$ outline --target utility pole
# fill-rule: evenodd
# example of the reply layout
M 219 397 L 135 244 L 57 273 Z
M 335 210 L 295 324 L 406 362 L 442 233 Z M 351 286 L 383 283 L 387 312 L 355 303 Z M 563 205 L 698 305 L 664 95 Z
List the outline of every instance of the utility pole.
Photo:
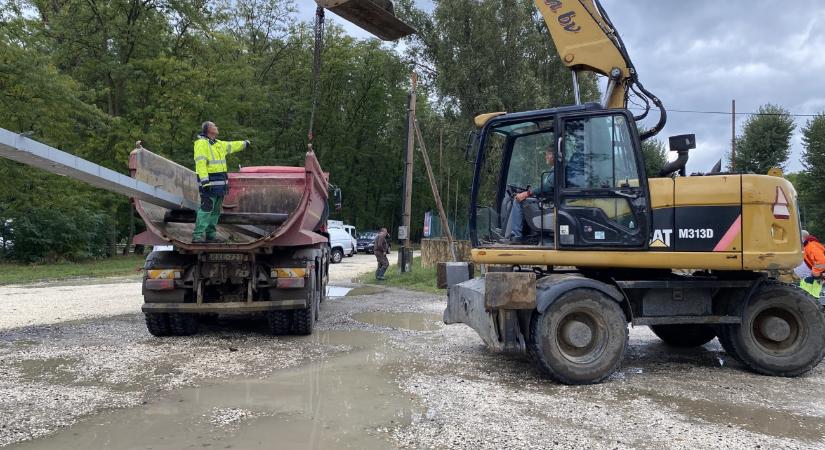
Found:
M 442 203 L 438 187 L 433 172 L 424 140 L 417 121 L 414 121 L 415 131 L 420 149 L 422 154 L 433 195 L 438 211 L 442 227 L 446 227 L 446 233 L 449 247 L 452 259 L 455 263 L 457 260 L 456 251 L 446 212 Z
M 736 153 L 736 116 L 735 99 L 733 99 L 731 105 L 732 116 L 731 129 L 732 132 L 731 137 L 731 172 L 735 171 L 736 165 L 735 161 Z
M 404 198 L 402 220 L 402 225 L 399 229 L 398 238 L 403 241 L 399 253 L 398 260 L 400 271 L 403 273 L 411 271 L 412 263 L 412 254 L 410 238 L 411 212 L 411 204 L 413 176 L 415 134 L 415 120 L 416 98 L 417 75 L 414 71 L 411 76 L 411 88 L 408 105 L 407 142 L 405 161 L 405 171 Z

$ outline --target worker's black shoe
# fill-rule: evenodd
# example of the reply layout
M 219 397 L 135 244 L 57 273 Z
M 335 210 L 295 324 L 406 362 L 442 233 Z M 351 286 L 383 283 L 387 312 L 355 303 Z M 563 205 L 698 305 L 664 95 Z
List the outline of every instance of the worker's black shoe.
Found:
M 206 242 L 211 243 L 226 243 L 226 240 L 220 237 L 216 236 L 212 237 L 208 237 L 206 238 Z
M 207 240 L 201 237 L 193 237 L 191 241 L 192 244 L 200 244 L 207 243 Z

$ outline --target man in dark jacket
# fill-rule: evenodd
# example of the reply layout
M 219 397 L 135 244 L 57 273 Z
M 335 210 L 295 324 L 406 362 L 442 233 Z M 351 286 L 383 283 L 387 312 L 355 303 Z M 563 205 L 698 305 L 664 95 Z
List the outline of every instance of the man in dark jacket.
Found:
M 386 255 L 389 251 L 388 232 L 386 228 L 382 227 L 376 237 L 374 244 L 374 254 L 377 260 L 378 266 L 376 273 L 376 280 L 385 280 L 384 274 L 389 266 L 389 263 Z

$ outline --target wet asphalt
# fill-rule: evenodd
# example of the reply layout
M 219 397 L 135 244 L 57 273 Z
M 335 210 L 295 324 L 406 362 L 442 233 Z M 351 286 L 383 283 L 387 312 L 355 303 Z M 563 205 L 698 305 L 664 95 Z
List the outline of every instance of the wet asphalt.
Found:
M 676 350 L 665 346 L 645 327 L 632 329 L 629 351 L 621 368 L 607 382 L 592 386 L 563 386 L 543 378 L 527 357 L 491 353 L 469 327 L 439 323 L 446 300 L 440 296 L 383 288 L 361 288 L 349 296 L 328 299 L 314 335 L 306 337 L 268 337 L 261 321 L 222 320 L 206 324 L 196 337 L 154 338 L 146 332 L 141 314 L 135 313 L 0 330 L 0 445 L 16 448 L 477 448 L 825 448 L 825 369 L 822 365 L 806 376 L 792 379 L 763 377 L 746 371 L 714 341 L 698 349 Z

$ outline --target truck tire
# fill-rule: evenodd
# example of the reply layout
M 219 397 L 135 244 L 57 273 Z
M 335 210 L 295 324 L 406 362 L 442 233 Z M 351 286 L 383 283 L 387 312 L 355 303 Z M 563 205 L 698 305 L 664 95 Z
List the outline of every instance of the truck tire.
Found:
M 343 250 L 340 248 L 333 248 L 331 252 L 331 261 L 336 264 L 339 263 L 343 260 L 344 254 Z
M 311 335 L 314 327 L 315 317 L 315 302 L 312 302 L 311 306 L 308 308 L 296 310 L 293 311 L 293 330 L 296 335 Z
M 741 324 L 729 325 L 727 331 L 730 345 L 740 361 L 751 370 L 765 375 L 791 377 L 806 373 L 819 364 L 825 356 L 825 318 L 816 301 L 804 292 L 793 286 L 772 283 L 763 285 L 748 301 L 745 306 Z
M 318 286 L 317 271 L 312 280 L 312 289 L 310 296 L 309 307 L 293 311 L 293 330 L 296 335 L 311 335 L 314 327 L 314 323 L 317 319 L 318 309 L 320 299 Z
M 683 348 L 689 348 L 701 346 L 713 340 L 716 336 L 716 331 L 711 325 L 697 324 L 668 324 L 666 325 L 652 325 L 649 327 L 653 333 L 669 346 Z
M 292 311 L 287 311 L 277 310 L 275 311 L 271 311 L 267 313 L 267 319 L 269 332 L 273 335 L 286 335 L 291 332 L 292 324 Z
M 564 384 L 591 384 L 600 382 L 612 374 L 620 365 L 628 344 L 627 320 L 619 304 L 602 293 L 592 289 L 574 289 L 564 294 L 551 304 L 544 313 L 534 312 L 531 321 L 529 339 L 530 352 L 536 360 L 540 369 L 548 376 Z
M 145 313 L 145 318 L 146 326 L 150 334 L 157 337 L 161 337 L 170 336 L 172 333 L 169 325 L 168 314 L 162 313 Z
M 189 336 L 197 333 L 199 324 L 196 316 L 192 314 L 176 313 L 171 313 L 169 316 L 169 323 L 172 334 L 179 336 Z

